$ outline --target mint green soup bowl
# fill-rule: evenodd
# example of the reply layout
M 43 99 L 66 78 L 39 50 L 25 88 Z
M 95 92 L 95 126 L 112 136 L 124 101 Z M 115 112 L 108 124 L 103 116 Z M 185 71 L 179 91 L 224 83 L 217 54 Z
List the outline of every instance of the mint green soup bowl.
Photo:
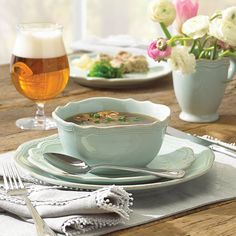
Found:
M 154 159 L 161 147 L 170 116 L 170 110 L 167 106 L 159 104 L 155 104 L 149 101 L 138 101 L 131 99 L 118 99 L 106 97 L 95 97 L 75 102 L 71 102 L 63 106 L 57 107 L 55 111 L 51 114 L 57 123 L 59 136 L 64 151 L 68 154 L 83 160 L 90 165 L 101 164 L 123 165 L 126 166 L 141 167 L 145 166 Z M 66 119 L 79 113 L 85 113 L 102 111 L 103 110 L 107 110 L 136 113 L 147 115 L 159 119 L 149 124 L 142 124 L 120 125 L 102 127 L 94 126 L 85 126 L 66 121 Z

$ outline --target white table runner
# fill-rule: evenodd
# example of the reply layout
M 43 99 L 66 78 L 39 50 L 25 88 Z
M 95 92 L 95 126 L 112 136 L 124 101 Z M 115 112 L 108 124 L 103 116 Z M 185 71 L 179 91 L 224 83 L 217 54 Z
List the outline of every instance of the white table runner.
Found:
M 203 176 L 189 182 L 181 184 L 171 188 L 161 189 L 154 191 L 150 191 L 134 194 L 134 205 L 130 220 L 127 224 L 109 228 L 104 228 L 95 232 L 84 234 L 82 235 L 100 235 L 121 229 L 130 227 L 153 221 L 162 218 L 182 212 L 198 207 L 212 203 L 225 200 L 236 198 L 236 160 L 223 154 L 216 153 L 216 159 L 213 168 L 208 173 Z M 21 221 L 18 219 L 4 213 L 0 213 L 0 236 L 36 236 L 34 233 L 34 227 L 32 224 Z M 9 153 L 0 154 L 0 158 L 9 158 L 14 154 L 11 152 Z

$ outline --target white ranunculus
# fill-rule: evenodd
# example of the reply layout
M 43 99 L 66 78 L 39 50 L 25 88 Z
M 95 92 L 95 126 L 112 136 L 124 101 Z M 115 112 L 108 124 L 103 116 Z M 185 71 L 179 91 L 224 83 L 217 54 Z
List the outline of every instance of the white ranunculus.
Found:
M 181 71 L 184 74 L 190 74 L 195 72 L 196 62 L 195 56 L 193 54 L 189 53 L 189 48 L 185 46 L 175 46 L 177 47 L 173 47 L 172 50 L 170 58 L 169 57 L 168 61 L 170 65 L 173 70 Z
M 232 6 L 234 7 L 230 7 L 222 11 L 222 16 L 223 20 L 226 20 L 232 22 L 234 24 L 236 24 L 236 6 Z
M 224 40 L 224 42 L 228 43 L 231 46 L 236 47 L 236 24 L 234 24 L 234 23 L 230 21 L 224 20 L 222 23 L 222 33 Z
M 218 39 L 230 45 L 231 46 L 236 47 L 236 24 L 235 24 L 231 21 L 222 19 L 220 18 L 216 18 L 218 19 L 214 19 L 210 24 L 209 31 L 209 35 L 213 36 Z
M 156 1 L 151 3 L 149 8 L 149 12 L 151 19 L 155 22 L 163 23 L 167 26 L 171 25 L 175 19 L 176 15 L 176 12 L 174 4 L 169 0 L 158 0 Z
M 182 32 L 190 37 L 194 39 L 200 38 L 207 34 L 209 29 L 209 23 L 210 25 L 209 17 L 207 16 L 200 15 L 189 19 L 190 20 L 185 21 L 183 25 L 182 26 Z
M 210 22 L 209 29 L 209 35 L 210 35 L 222 41 L 224 41 L 224 40 L 221 27 L 222 25 L 222 20 L 221 18 L 218 18 L 214 19 L 214 20 Z

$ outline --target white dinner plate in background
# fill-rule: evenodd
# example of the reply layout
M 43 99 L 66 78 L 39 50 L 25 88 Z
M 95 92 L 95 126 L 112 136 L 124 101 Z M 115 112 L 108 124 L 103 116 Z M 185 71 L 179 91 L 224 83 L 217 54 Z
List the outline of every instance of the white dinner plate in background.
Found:
M 70 70 L 70 77 L 72 78 L 81 85 L 89 87 L 100 88 L 123 88 L 135 86 L 145 84 L 149 82 L 157 80 L 171 73 L 171 70 L 167 62 L 159 62 L 159 63 L 154 61 L 149 58 L 147 58 L 147 60 L 149 64 L 149 71 L 145 73 L 130 73 L 124 74 L 124 78 L 110 78 L 112 79 L 107 78 L 89 77 L 87 76 L 88 72 L 87 70 L 82 70 L 71 62 L 75 59 L 80 57 L 77 54 L 69 56 Z

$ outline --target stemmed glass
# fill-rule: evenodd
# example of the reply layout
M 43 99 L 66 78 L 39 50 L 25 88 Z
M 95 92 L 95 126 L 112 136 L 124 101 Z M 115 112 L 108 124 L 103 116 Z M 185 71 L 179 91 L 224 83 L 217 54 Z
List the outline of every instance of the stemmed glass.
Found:
M 26 129 L 47 130 L 56 128 L 56 125 L 53 119 L 45 116 L 44 107 L 45 102 L 52 98 L 56 97 L 65 87 L 69 78 L 69 66 L 67 57 L 62 37 L 62 26 L 57 24 L 47 23 L 29 23 L 25 24 L 21 24 L 17 25 L 17 35 L 13 51 L 10 67 L 11 78 L 16 89 L 23 95 L 36 103 L 37 109 L 35 117 L 22 118 L 16 121 L 16 125 L 22 129 Z

